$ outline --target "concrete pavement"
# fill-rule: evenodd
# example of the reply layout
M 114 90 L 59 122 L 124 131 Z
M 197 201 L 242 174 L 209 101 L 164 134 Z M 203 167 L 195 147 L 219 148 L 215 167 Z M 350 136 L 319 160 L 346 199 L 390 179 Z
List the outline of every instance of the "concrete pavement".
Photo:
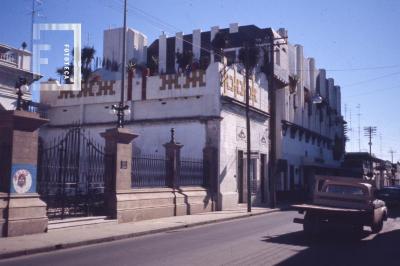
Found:
M 400 238 L 400 223 L 399 216 L 392 212 L 381 233 L 377 234 L 372 234 L 367 226 L 361 239 L 348 232 L 336 230 L 328 231 L 313 241 L 307 241 L 302 231 L 302 226 L 292 222 L 293 218 L 302 216 L 295 211 L 280 211 L 267 214 L 189 228 L 177 229 L 155 234 L 104 243 L 61 250 L 45 253 L 0 260 L 0 266 L 11 266 L 27 265 L 34 266 L 86 266 L 90 265 L 103 266 L 111 265 L 116 266 L 136 265 L 145 266 L 159 265 L 168 266 L 205 265 L 209 266 L 232 265 L 244 266 L 249 265 L 311 265 L 321 266 L 354 265 L 373 266 L 377 265 L 398 266 L 398 242 Z
M 204 213 L 192 215 L 180 216 L 120 224 L 104 224 L 64 229 L 54 230 L 44 234 L 30 235 L 6 238 L 0 238 L 0 258 L 7 258 L 56 250 L 118 240 L 178 229 L 219 222 L 279 211 L 279 208 L 275 209 L 257 207 L 253 207 L 251 213 L 247 213 L 245 208 L 215 212 Z M 286 205 L 280 208 L 287 208 Z

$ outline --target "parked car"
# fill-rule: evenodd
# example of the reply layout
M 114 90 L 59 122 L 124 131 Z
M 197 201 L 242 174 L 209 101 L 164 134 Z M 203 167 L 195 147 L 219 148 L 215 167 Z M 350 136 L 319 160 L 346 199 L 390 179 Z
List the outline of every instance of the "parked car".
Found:
M 385 187 L 381 189 L 376 191 L 376 198 L 383 200 L 388 205 L 396 205 L 400 206 L 400 187 L 398 186 L 394 186 L 392 187 Z

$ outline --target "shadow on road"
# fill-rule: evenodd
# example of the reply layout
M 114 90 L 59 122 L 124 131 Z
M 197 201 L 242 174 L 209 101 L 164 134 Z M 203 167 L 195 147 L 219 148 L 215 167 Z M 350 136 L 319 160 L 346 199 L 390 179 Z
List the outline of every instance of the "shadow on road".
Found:
M 375 265 L 396 266 L 400 265 L 399 247 L 400 241 L 400 230 L 395 230 L 376 235 L 372 235 L 372 239 L 363 239 L 371 233 L 365 231 L 361 239 L 354 238 L 354 235 L 332 231 L 322 235 L 317 239 L 308 242 L 302 231 L 299 231 L 272 237 L 265 237 L 263 241 L 271 243 L 277 243 L 279 244 L 306 247 L 306 249 L 302 250 L 277 265 L 316 265 L 320 266 L 325 265 L 339 266 L 352 265 Z
M 392 206 L 391 204 L 389 207 L 388 205 L 388 214 L 389 218 L 396 218 L 400 217 L 400 206 L 396 205 Z

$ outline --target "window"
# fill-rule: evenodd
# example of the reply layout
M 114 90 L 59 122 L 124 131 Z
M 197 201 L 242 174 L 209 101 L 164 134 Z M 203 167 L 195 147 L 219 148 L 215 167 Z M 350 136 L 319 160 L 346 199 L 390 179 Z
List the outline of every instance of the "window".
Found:
M 354 195 L 356 196 L 363 195 L 365 194 L 362 188 L 360 187 L 353 186 L 339 185 L 333 184 L 329 184 L 324 188 L 323 192 L 338 194 L 343 195 Z

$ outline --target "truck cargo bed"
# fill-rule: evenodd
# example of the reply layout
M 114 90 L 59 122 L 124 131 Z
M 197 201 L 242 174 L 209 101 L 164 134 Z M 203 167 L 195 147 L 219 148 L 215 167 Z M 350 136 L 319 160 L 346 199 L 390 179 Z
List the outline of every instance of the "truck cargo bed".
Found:
M 320 211 L 337 212 L 339 212 L 344 213 L 342 212 L 354 213 L 367 212 L 367 210 L 356 209 L 348 208 L 344 208 L 325 206 L 313 204 L 300 204 L 298 205 L 292 205 L 291 207 L 299 211 L 313 210 Z

